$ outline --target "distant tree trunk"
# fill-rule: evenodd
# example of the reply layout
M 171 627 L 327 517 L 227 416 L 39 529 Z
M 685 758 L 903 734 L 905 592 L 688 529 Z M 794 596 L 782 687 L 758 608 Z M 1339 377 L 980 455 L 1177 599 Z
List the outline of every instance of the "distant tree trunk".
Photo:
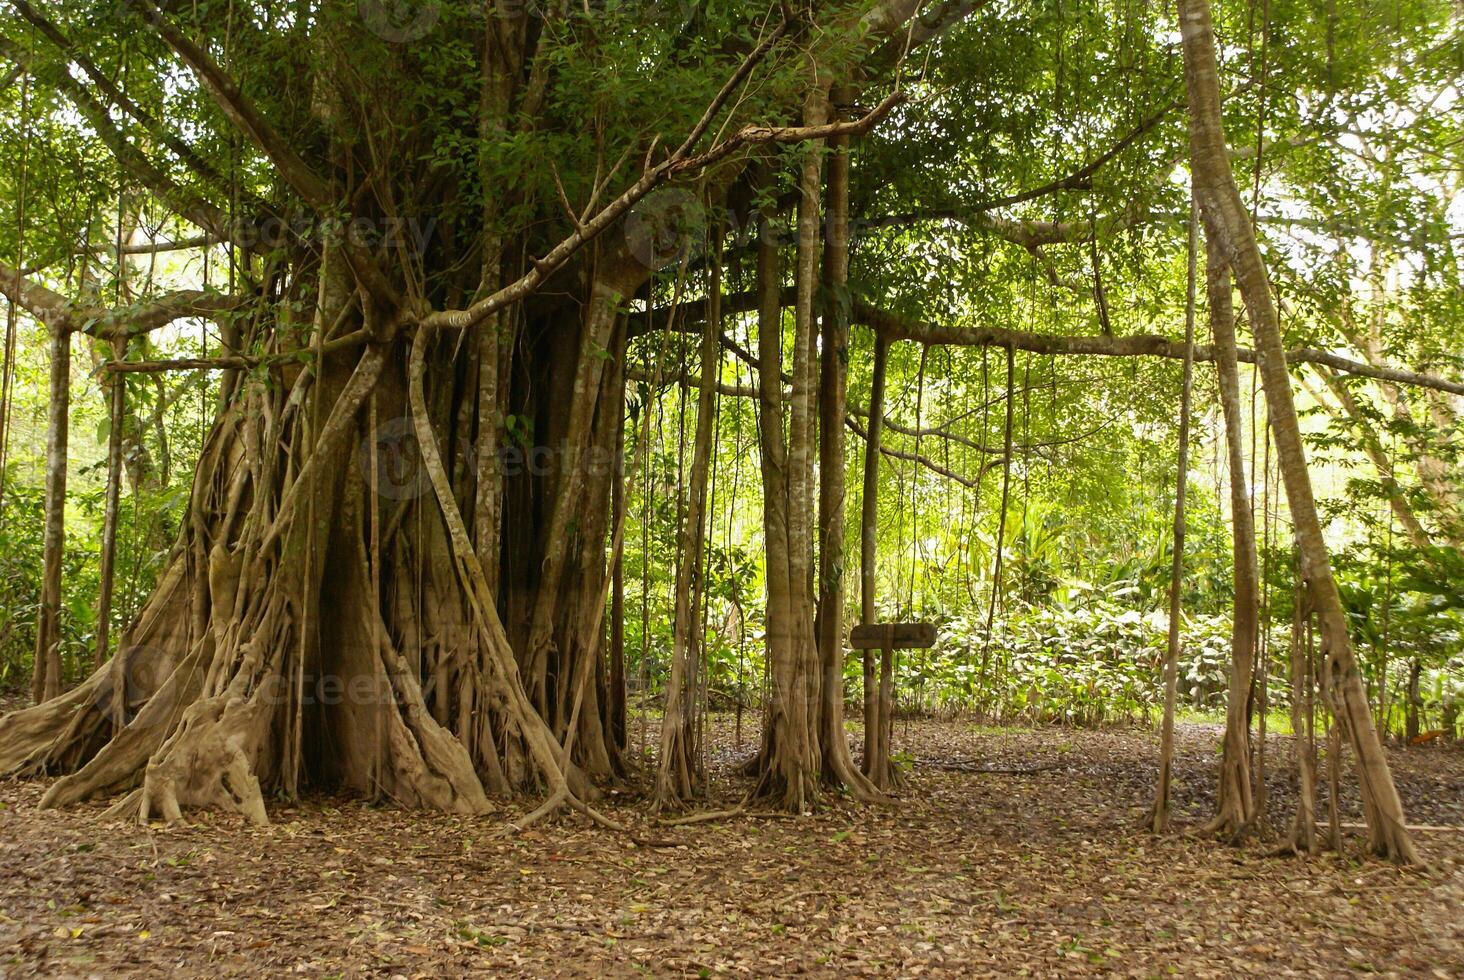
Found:
M 1207 235 L 1207 294 L 1227 446 L 1230 482 L 1234 603 L 1231 636 L 1232 657 L 1230 666 L 1227 711 L 1215 816 L 1204 829 L 1237 843 L 1255 819 L 1255 808 L 1250 777 L 1249 699 L 1252 683 L 1258 622 L 1258 592 L 1257 549 L 1243 437 L 1236 338 L 1229 272 L 1217 243 Z
M 702 646 L 700 610 L 704 586 L 703 578 L 708 480 L 711 459 L 716 387 L 720 362 L 721 306 L 720 265 L 715 261 L 709 264 L 708 306 L 702 333 L 699 388 L 697 401 L 691 474 L 680 539 L 674 606 L 673 643 L 653 801 L 658 810 L 678 806 L 695 796 L 702 780 L 696 693 Z
M 1347 630 L 1346 618 L 1332 573 L 1311 484 L 1287 367 L 1279 317 L 1254 232 L 1231 171 L 1220 114 L 1220 89 L 1209 0 L 1180 0 L 1179 6 L 1190 123 L 1190 153 L 1196 188 L 1209 234 L 1218 240 L 1235 275 L 1251 319 L 1279 462 L 1295 527 L 1302 574 L 1320 621 L 1324 654 L 1336 662 L 1342 713 L 1357 763 L 1370 851 L 1400 863 L 1417 863 L 1418 855 L 1406 829 L 1402 805 L 1374 727 Z
M 134 491 L 159 489 L 167 480 L 160 460 L 155 458 L 147 443 L 147 433 L 150 426 L 156 434 L 158 425 L 166 416 L 166 409 L 172 405 L 186 385 L 181 385 L 170 395 L 164 395 L 159 379 L 158 400 L 152 408 L 151 419 L 139 415 L 130 399 L 124 399 L 119 435 L 121 440 L 120 456 L 127 485 Z M 87 337 L 91 366 L 94 371 L 100 371 L 109 359 L 121 360 L 127 356 L 126 345 L 117 345 L 95 338 Z M 159 540 L 156 544 L 161 547 L 167 543 Z
M 1182 372 L 1173 528 L 1173 548 L 1169 594 L 1169 621 L 1163 674 L 1164 682 L 1164 711 L 1161 730 L 1160 767 L 1150 819 L 1150 829 L 1155 833 L 1165 832 L 1169 827 L 1178 666 L 1181 649 L 1181 630 L 1184 554 L 1186 531 L 1186 498 L 1192 406 L 1194 350 L 1196 313 L 1198 219 L 1192 203 L 1188 228 L 1186 316 L 1185 325 L 1185 348 Z
M 1413 398 L 1421 398 L 1425 401 L 1424 412 L 1435 431 L 1443 433 L 1454 431 L 1458 423 L 1455 411 L 1441 391 L 1412 395 L 1391 382 L 1379 381 L 1378 385 L 1395 421 L 1399 423 L 1419 488 L 1431 506 L 1439 536 L 1456 548 L 1464 547 L 1464 496 L 1449 464 L 1438 457 L 1429 437 L 1431 427 L 1419 422 Z M 1368 362 L 1378 366 L 1387 362 L 1382 349 L 1382 314 L 1373 316 L 1368 327 L 1359 327 L 1345 305 L 1338 321 L 1346 338 L 1362 352 Z M 1374 433 L 1371 441 L 1367 437 L 1372 430 L 1363 420 L 1357 419 L 1364 436 L 1364 449 L 1375 462 L 1381 447 Z M 1415 532 L 1400 512 L 1398 516 L 1412 540 Z M 1353 408 L 1344 403 L 1344 408 L 1351 416 Z M 1325 374 L 1330 388 L 1333 379 Z
M 1405 738 L 1409 740 L 1417 738 L 1421 732 L 1421 711 L 1422 703 L 1420 687 L 1422 665 L 1419 659 L 1415 657 L 1409 660 L 1407 697 L 1405 723 Z
M 1333 371 L 1324 368 L 1318 372 L 1336 400 L 1344 415 L 1358 434 L 1363 449 L 1378 475 L 1382 488 L 1394 515 L 1402 526 L 1413 548 L 1425 549 L 1431 546 L 1431 540 L 1408 501 L 1398 480 L 1392 461 L 1369 420 L 1364 414 L 1355 397 L 1342 379 Z
M 38 704 L 59 696 L 62 682 L 60 619 L 64 552 L 64 521 L 66 498 L 70 395 L 70 327 L 54 323 L 50 328 L 50 376 L 47 429 L 42 578 L 34 654 L 32 697 Z

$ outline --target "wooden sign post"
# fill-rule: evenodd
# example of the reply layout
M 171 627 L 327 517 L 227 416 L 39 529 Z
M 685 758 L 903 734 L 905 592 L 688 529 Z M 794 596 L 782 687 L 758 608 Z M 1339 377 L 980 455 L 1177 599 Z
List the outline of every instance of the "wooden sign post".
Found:
M 934 646 L 936 638 L 935 625 L 927 623 L 878 623 L 852 627 L 849 644 L 855 649 L 899 649 L 928 648 Z
M 893 708 L 893 650 L 898 649 L 927 648 L 935 645 L 936 633 L 934 625 L 927 623 L 872 623 L 853 627 L 850 634 L 850 645 L 855 649 L 867 651 L 877 649 L 881 651 L 878 700 L 872 704 L 866 697 L 866 725 L 868 729 L 873 714 L 874 738 L 866 737 L 866 752 L 872 751 L 874 758 L 866 758 L 866 771 L 880 789 L 890 789 L 899 779 L 896 769 L 890 764 L 889 753 Z

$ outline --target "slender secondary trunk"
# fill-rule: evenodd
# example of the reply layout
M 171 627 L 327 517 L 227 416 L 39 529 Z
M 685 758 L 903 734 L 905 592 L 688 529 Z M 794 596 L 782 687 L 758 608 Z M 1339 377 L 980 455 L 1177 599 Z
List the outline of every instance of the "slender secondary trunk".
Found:
M 818 799 L 821 757 L 819 725 L 821 670 L 814 628 L 813 537 L 813 478 L 815 311 L 818 273 L 822 159 L 817 147 L 807 147 L 800 167 L 796 241 L 794 325 L 786 452 L 782 443 L 781 362 L 782 317 L 775 248 L 764 223 L 759 244 L 759 351 L 762 406 L 760 424 L 764 453 L 765 538 L 768 567 L 768 632 L 771 690 L 755 795 L 771 798 L 790 811 L 801 811 Z M 829 106 L 825 92 L 815 85 L 804 104 L 804 124 L 819 125 L 828 118 Z
M 765 636 L 766 668 L 770 684 L 766 708 L 767 716 L 758 767 L 783 795 L 784 803 L 802 810 L 804 790 L 809 781 L 804 769 L 807 759 L 799 753 L 798 733 L 790 713 L 797 662 L 793 583 L 790 577 L 788 483 L 788 456 L 784 436 L 781 359 L 782 351 L 781 265 L 772 224 L 774 212 L 769 208 L 760 213 L 757 249 L 758 312 L 759 434 L 763 475 L 763 510 L 766 590 Z
M 881 334 L 875 334 L 868 427 L 865 441 L 861 514 L 861 624 L 874 625 L 877 619 L 877 558 L 879 467 L 889 341 Z M 877 788 L 886 789 L 892 785 L 894 775 L 889 764 L 889 747 L 881 738 L 887 729 L 883 722 L 877 674 L 879 658 L 873 647 L 862 650 L 864 737 L 863 772 Z
M 1261 601 L 1257 630 L 1258 677 L 1256 686 L 1258 723 L 1255 759 L 1255 819 L 1258 825 L 1264 825 L 1268 820 L 1268 739 L 1270 678 L 1273 656 L 1269 626 L 1272 614 L 1271 597 L 1269 589 L 1273 523 L 1272 516 L 1271 450 L 1269 423 L 1266 421 L 1262 479 L 1263 562 L 1260 579 Z
M 844 727 L 844 683 L 845 523 L 846 466 L 844 452 L 844 419 L 846 414 L 849 331 L 848 265 L 849 257 L 849 149 L 847 136 L 831 140 L 827 174 L 827 210 L 823 276 L 825 298 L 821 333 L 819 407 L 820 420 L 818 521 L 819 537 L 818 647 L 822 670 L 819 739 L 822 750 L 821 776 L 827 785 L 849 787 L 858 797 L 872 797 L 875 788 L 854 766 Z
M 1204 829 L 1237 843 L 1255 819 L 1255 808 L 1250 777 L 1249 701 L 1253 675 L 1258 622 L 1258 570 L 1257 549 L 1244 448 L 1236 338 L 1229 272 L 1217 243 L 1207 235 L 1207 295 L 1222 409 L 1224 415 L 1231 504 L 1233 587 L 1234 592 L 1227 710 L 1215 816 Z
M 1175 503 L 1173 527 L 1173 548 L 1169 597 L 1169 620 L 1164 668 L 1164 709 L 1161 731 L 1160 765 L 1155 798 L 1150 817 L 1150 829 L 1157 834 L 1169 829 L 1170 803 L 1179 658 L 1181 651 L 1182 582 L 1186 524 L 1186 500 L 1192 403 L 1197 279 L 1197 249 L 1198 221 L 1192 204 L 1188 230 L 1186 320 L 1177 455 Z
M 612 567 L 610 642 L 610 658 L 608 704 L 610 737 L 617 751 L 624 751 L 627 744 L 626 712 L 624 549 L 623 545 L 615 549 L 611 559 Z M 616 439 L 616 459 L 617 469 L 612 487 L 612 513 L 616 526 L 624 526 L 627 503 L 626 485 L 627 475 L 623 470 L 625 454 L 625 419 L 623 411 Z
M 99 587 L 97 605 L 95 665 L 105 662 L 109 656 L 116 544 L 122 474 L 123 436 L 122 428 L 126 414 L 126 383 L 124 375 L 112 371 L 108 379 L 109 419 L 106 486 L 99 572 Z M 125 342 L 114 345 L 114 357 L 120 361 L 125 356 Z
M 70 396 L 70 332 L 65 324 L 50 325 L 50 375 L 47 429 L 42 578 L 33 664 L 32 697 L 38 704 L 59 696 L 62 680 L 62 663 L 60 653 L 60 624 Z
M 1327 769 L 1328 785 L 1328 847 L 1340 853 L 1342 846 L 1340 818 L 1340 768 L 1341 740 L 1332 681 L 1331 677 L 1324 677 L 1322 687 L 1326 712 Z
M 1288 371 L 1277 309 L 1254 232 L 1231 171 L 1221 120 L 1218 68 L 1208 0 L 1180 0 L 1179 7 L 1190 124 L 1190 154 L 1196 189 L 1209 234 L 1219 241 L 1245 300 L 1257 344 L 1259 365 L 1281 472 L 1294 523 L 1303 577 L 1319 618 L 1324 654 L 1334 661 L 1338 678 L 1341 716 L 1357 763 L 1370 851 L 1400 863 L 1415 863 L 1419 858 L 1406 829 L 1403 810 L 1380 740 L 1377 736 L 1347 630 L 1347 622 L 1333 575 L 1312 489 Z

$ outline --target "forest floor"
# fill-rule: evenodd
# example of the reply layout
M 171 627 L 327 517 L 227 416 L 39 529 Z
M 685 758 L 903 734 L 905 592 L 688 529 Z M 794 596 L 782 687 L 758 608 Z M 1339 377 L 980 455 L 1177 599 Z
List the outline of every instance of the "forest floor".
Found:
M 101 806 L 39 812 L 40 783 L 0 783 L 0 977 L 259 975 L 422 977 L 489 975 L 1063 975 L 1183 976 L 1384 974 L 1464 977 L 1464 748 L 1437 746 L 1393 750 L 1392 759 L 1411 821 L 1440 828 L 1415 835 L 1429 867 L 1402 871 L 1358 858 L 1359 831 L 1349 828 L 1345 854 L 1305 861 L 1267 857 L 1265 842 L 1236 849 L 1176 833 L 1155 838 L 1138 830 L 1152 791 L 1157 738 L 1141 730 L 990 729 L 959 721 L 899 723 L 896 747 L 913 765 L 911 785 L 893 805 L 855 806 L 839 800 L 803 819 L 750 816 L 678 826 L 657 824 L 635 786 L 607 798 L 604 810 L 635 828 L 632 836 L 590 828 L 581 817 L 563 818 L 515 836 L 503 833 L 517 806 L 475 819 L 374 808 L 337 798 L 273 807 L 268 828 L 249 828 L 235 816 L 195 814 L 190 825 L 167 828 L 102 824 Z M 1193 826 L 1209 812 L 1218 728 L 1189 724 L 1179 732 L 1176 822 Z M 752 723 L 739 750 L 726 719 L 716 718 L 711 807 L 735 805 L 744 786 L 732 770 L 751 751 Z M 1273 740 L 1271 797 L 1281 820 L 1292 792 L 1284 740 Z M 1359 819 L 1344 793 L 1344 821 Z

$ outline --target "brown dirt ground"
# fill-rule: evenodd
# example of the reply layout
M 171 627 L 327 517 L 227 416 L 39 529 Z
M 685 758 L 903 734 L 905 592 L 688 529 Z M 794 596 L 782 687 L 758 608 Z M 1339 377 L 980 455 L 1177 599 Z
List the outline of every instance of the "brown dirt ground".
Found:
M 914 762 L 912 786 L 892 805 L 858 807 L 839 800 L 803 819 L 751 816 L 675 827 L 656 825 L 634 786 L 609 798 L 604 809 L 635 827 L 634 840 L 567 817 L 513 837 L 502 831 L 519 806 L 474 819 L 375 808 L 339 798 L 273 808 L 269 828 L 251 829 L 234 816 L 197 814 L 181 828 L 103 825 L 100 806 L 38 812 L 40 783 L 0 783 L 0 976 L 515 976 L 784 974 L 1234 976 L 1337 975 L 1368 971 L 1397 975 L 1464 977 L 1464 748 L 1436 746 L 1394 750 L 1393 760 L 1412 821 L 1455 828 L 1416 834 L 1429 868 L 1403 871 L 1357 858 L 1357 830 L 1344 853 L 1307 862 L 1267 857 L 1263 842 L 1239 850 L 1177 834 L 1154 838 L 1136 829 L 1151 794 L 1156 740 L 1149 731 L 993 730 L 958 721 L 899 724 L 896 747 Z M 1177 794 L 1178 821 L 1196 823 L 1209 807 L 1217 731 L 1198 726 L 1181 730 Z M 730 773 L 740 758 L 726 723 L 715 721 L 713 807 L 734 804 L 743 784 Z M 1290 780 L 1283 771 L 1270 784 L 1282 820 Z M 1273 759 L 1285 770 L 1285 742 L 1273 742 Z M 1344 821 L 1356 803 L 1343 796 Z

